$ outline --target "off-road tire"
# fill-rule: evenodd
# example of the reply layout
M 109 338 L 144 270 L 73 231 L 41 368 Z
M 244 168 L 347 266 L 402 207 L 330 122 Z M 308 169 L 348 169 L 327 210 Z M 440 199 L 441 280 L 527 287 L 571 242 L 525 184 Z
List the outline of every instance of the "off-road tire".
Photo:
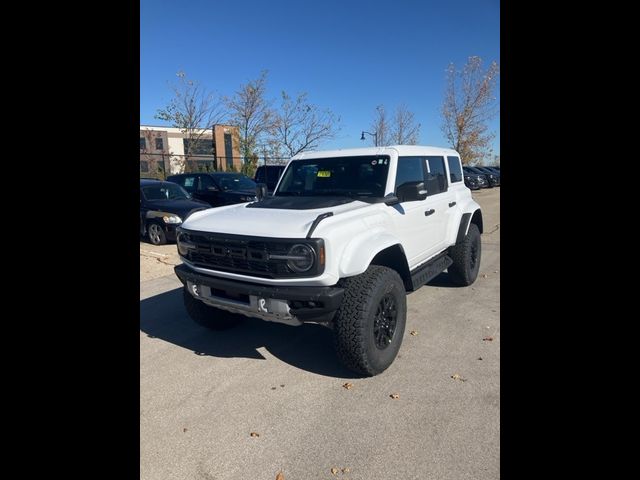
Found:
M 479 271 L 481 258 L 481 244 L 480 233 L 477 225 L 470 223 L 467 234 L 462 241 L 449 249 L 449 254 L 453 261 L 453 263 L 448 269 L 449 276 L 452 282 L 459 286 L 467 286 L 472 284 L 476 279 Z
M 334 318 L 334 338 L 337 354 L 344 365 L 355 372 L 368 376 L 377 375 L 389 367 L 396 357 L 402 342 L 406 321 L 406 294 L 403 281 L 396 271 L 383 266 L 370 266 L 363 274 L 341 280 L 340 285 L 345 288 L 343 300 Z M 385 298 L 394 300 L 396 308 L 396 318 L 395 327 L 389 343 L 382 349 L 376 346 L 377 339 L 374 333 L 374 325 L 376 321 L 376 315 Z
M 233 327 L 241 323 L 244 318 L 243 316 L 222 310 L 208 305 L 197 299 L 184 287 L 183 290 L 183 302 L 188 314 L 197 324 L 213 330 L 225 330 Z

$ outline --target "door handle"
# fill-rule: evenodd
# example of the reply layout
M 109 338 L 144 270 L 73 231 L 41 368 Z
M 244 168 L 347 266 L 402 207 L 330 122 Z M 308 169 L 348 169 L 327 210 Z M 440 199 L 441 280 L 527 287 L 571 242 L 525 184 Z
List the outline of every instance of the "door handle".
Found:
M 449 207 L 452 207 L 456 205 L 456 204 L 455 200 L 454 202 L 450 202 L 449 205 Z
M 428 216 L 434 213 L 435 211 L 434 209 L 430 209 L 430 210 L 425 211 L 425 216 Z

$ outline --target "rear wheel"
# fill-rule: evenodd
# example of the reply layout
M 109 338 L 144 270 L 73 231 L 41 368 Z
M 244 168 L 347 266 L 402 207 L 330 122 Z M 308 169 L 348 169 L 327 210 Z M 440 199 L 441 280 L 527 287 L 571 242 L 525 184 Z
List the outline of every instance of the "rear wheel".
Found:
M 470 285 L 476 280 L 479 270 L 481 258 L 481 246 L 480 233 L 477 225 L 472 223 L 469 227 L 468 233 L 461 242 L 450 248 L 449 255 L 453 259 L 453 263 L 448 269 L 449 276 L 454 283 L 459 286 L 466 286 Z
M 223 330 L 231 328 L 237 325 L 243 320 L 243 316 L 229 312 L 207 305 L 203 302 L 197 299 L 184 286 L 183 291 L 183 297 L 184 305 L 189 315 L 194 321 L 200 325 L 213 330 Z
M 334 318 L 334 337 L 337 353 L 343 364 L 354 371 L 369 376 L 377 375 L 389 367 L 396 357 L 402 342 L 406 320 L 406 294 L 403 282 L 397 272 L 389 268 L 380 266 L 370 266 L 363 274 L 347 278 L 342 281 L 345 291 L 342 303 Z

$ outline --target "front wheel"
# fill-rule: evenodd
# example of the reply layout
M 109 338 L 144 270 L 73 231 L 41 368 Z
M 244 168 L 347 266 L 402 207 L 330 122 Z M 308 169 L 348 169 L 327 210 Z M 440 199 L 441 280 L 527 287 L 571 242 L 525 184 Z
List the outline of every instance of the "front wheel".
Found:
M 147 234 L 150 242 L 155 245 L 164 245 L 167 241 L 165 233 L 163 229 L 159 224 L 155 223 L 149 223 L 147 226 Z
M 362 274 L 344 279 L 341 284 L 345 287 L 343 301 L 334 318 L 334 339 L 338 356 L 345 366 L 358 373 L 370 376 L 377 375 L 389 367 L 396 357 L 402 342 L 406 320 L 406 294 L 403 282 L 397 272 L 389 268 L 375 265 L 370 267 Z

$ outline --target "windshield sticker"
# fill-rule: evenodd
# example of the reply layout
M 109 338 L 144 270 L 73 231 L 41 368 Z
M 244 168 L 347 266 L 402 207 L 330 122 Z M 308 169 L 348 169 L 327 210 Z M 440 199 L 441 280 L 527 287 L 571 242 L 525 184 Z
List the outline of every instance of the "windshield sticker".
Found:
M 319 170 L 317 173 L 317 177 L 323 177 L 328 178 L 326 177 L 331 177 L 331 171 L 325 170 Z
M 371 165 L 374 166 L 377 164 L 377 159 L 376 161 L 375 159 L 371 161 Z

